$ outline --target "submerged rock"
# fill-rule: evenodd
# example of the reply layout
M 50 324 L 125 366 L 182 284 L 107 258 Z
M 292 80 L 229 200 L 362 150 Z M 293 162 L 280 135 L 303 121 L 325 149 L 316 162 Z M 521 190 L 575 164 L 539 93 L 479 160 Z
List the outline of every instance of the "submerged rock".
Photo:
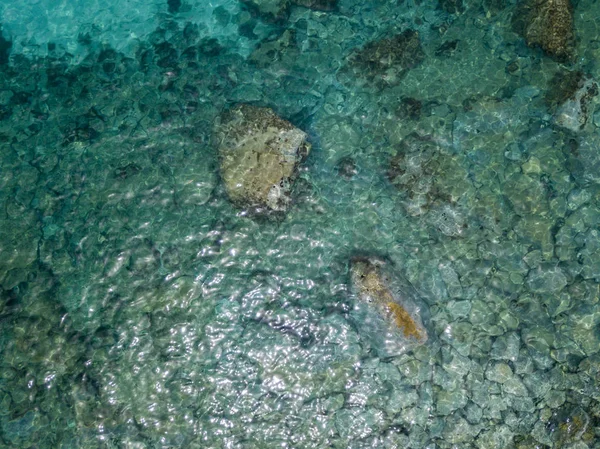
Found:
M 409 69 L 416 67 L 424 60 L 425 55 L 422 49 L 418 33 L 409 29 L 395 36 L 370 42 L 360 49 L 354 52 L 349 58 L 349 65 L 344 71 L 350 70 L 354 75 L 362 77 L 379 87 L 397 85 Z
M 312 9 L 316 10 L 325 11 L 330 11 L 334 10 L 337 6 L 338 0 L 291 0 L 293 5 L 301 6 Z
M 408 214 L 415 216 L 424 214 L 433 206 L 439 204 L 455 204 L 468 190 L 470 185 L 467 179 L 467 173 L 455 155 L 449 154 L 435 142 L 432 138 L 411 134 L 404 139 L 398 147 L 396 152 L 390 160 L 387 175 L 392 184 L 398 188 L 402 195 L 402 202 Z
M 268 67 L 279 61 L 290 63 L 295 58 L 298 56 L 298 50 L 295 39 L 295 30 L 291 29 L 288 29 L 274 39 L 267 39 L 259 44 L 249 57 L 249 60 L 260 67 Z
M 463 198 L 470 188 L 467 173 L 457 155 L 450 154 L 442 148 L 431 137 L 424 137 L 413 134 L 406 137 L 398 147 L 396 154 L 390 160 L 387 175 L 392 184 L 398 189 L 402 204 L 408 214 L 412 216 L 422 216 L 426 218 L 427 222 L 447 236 L 458 237 L 462 235 L 467 227 L 467 219 L 462 207 Z
M 287 20 L 290 14 L 290 6 L 299 6 L 320 11 L 332 11 L 336 9 L 338 0 L 241 0 L 248 10 L 252 13 L 259 16 L 265 20 L 270 22 L 281 23 Z
M 531 292 L 539 294 L 558 294 L 568 283 L 568 279 L 560 268 L 556 266 L 539 266 L 536 270 L 532 270 L 527 277 L 527 284 Z
M 553 443 L 555 448 L 572 447 L 588 447 L 586 446 L 576 446 L 572 443 L 579 442 L 593 442 L 595 437 L 593 421 L 589 414 L 585 409 L 577 405 L 567 404 L 553 411 L 552 415 L 545 425 L 545 436 Z
M 12 46 L 12 41 L 5 39 L 2 33 L 2 26 L 0 23 L 0 65 L 4 65 L 8 64 L 11 50 Z
M 550 81 L 548 88 L 544 96 L 544 100 L 553 116 L 553 120 L 556 125 L 576 133 L 583 130 L 587 122 L 594 112 L 596 98 L 599 92 L 598 82 L 585 74 L 581 71 L 572 71 L 561 68 L 553 77 Z
M 569 70 L 564 68 L 560 68 L 549 81 L 548 86 L 544 94 L 544 100 L 549 109 L 553 112 L 562 104 L 574 96 L 575 94 L 581 87 L 586 78 L 585 74 L 580 70 Z
M 549 55 L 559 60 L 565 60 L 572 56 L 574 36 L 573 29 L 573 10 L 570 0 L 526 0 L 517 9 L 514 15 L 513 23 L 515 30 L 525 38 L 529 46 L 539 46 Z
M 285 211 L 291 201 L 290 192 L 298 165 L 309 153 L 311 146 L 306 140 L 307 134 L 279 117 L 270 109 L 243 104 L 234 108 L 223 115 L 215 131 L 215 136 L 220 158 L 220 172 L 228 195 L 231 201 L 239 206 L 274 211 Z
M 337 162 L 336 166 L 336 170 L 339 175 L 348 180 L 352 179 L 358 172 L 355 160 L 351 157 L 347 156 L 349 157 L 344 157 Z
M 2 225 L 0 231 L 0 289 L 10 290 L 20 282 L 25 281 L 30 267 L 35 261 L 37 257 L 39 249 L 40 233 L 33 225 L 33 216 L 31 222 L 27 222 L 23 213 L 23 218 L 12 220 L 6 219 L 1 221 Z
M 447 12 L 451 14 L 459 14 L 464 12 L 465 8 L 462 0 L 438 0 L 440 8 Z
M 244 5 L 253 13 L 260 16 L 268 21 L 277 22 L 285 21 L 289 15 L 290 0 L 241 0 Z
M 574 132 L 582 130 L 587 122 L 590 116 L 594 111 L 592 104 L 594 99 L 598 94 L 598 84 L 592 79 L 581 80 L 578 89 L 563 103 L 559 105 L 554 115 L 554 123 L 559 126 Z
M 422 320 L 423 307 L 416 292 L 407 280 L 397 273 L 393 273 L 384 261 L 376 258 L 358 257 L 352 259 L 350 264 L 351 284 L 360 301 L 355 308 L 355 316 L 360 327 L 373 338 L 376 350 L 386 356 L 397 355 L 424 343 L 428 340 L 428 334 Z
M 600 148 L 600 136 L 596 132 L 583 135 L 573 150 L 568 153 L 568 165 L 569 171 L 575 180 L 581 185 L 600 184 L 600 151 L 597 150 Z
M 398 117 L 403 120 L 417 120 L 421 118 L 423 110 L 423 105 L 421 101 L 414 98 L 405 98 L 407 97 L 401 99 L 397 108 L 395 112 Z

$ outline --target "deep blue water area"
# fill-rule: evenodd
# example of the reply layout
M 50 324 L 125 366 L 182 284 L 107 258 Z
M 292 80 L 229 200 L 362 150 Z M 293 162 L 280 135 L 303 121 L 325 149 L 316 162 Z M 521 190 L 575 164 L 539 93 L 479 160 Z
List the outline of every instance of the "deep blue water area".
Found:
M 351 448 L 600 449 L 600 3 L 594 0 L 204 0 L 116 1 L 0 0 L 0 447 L 20 449 L 190 449 Z M 254 138 L 250 125 L 238 131 L 227 120 L 238 111 L 267 111 L 266 107 L 308 141 L 291 177 L 268 194 L 289 191 L 289 199 L 274 213 L 232 197 L 223 155 L 224 139 Z M 426 339 L 391 329 L 413 319 Z M 356 274 L 357 259 L 385 269 Z

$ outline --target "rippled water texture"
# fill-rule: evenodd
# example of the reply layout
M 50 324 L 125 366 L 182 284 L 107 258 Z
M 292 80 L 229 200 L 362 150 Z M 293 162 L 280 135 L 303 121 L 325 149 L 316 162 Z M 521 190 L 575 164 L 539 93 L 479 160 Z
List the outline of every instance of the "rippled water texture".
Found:
M 0 0 L 0 448 L 193 448 L 261 449 L 278 448 L 475 448 L 479 449 L 600 448 L 600 113 L 598 105 L 600 3 L 590 0 L 497 1 L 493 0 L 268 0 L 173 0 L 124 2 Z M 220 168 L 225 117 L 238 103 L 269 109 L 298 129 L 289 135 L 309 141 L 291 179 L 269 193 L 275 212 L 229 199 Z M 388 270 L 365 280 L 351 271 L 355 260 L 377 260 Z

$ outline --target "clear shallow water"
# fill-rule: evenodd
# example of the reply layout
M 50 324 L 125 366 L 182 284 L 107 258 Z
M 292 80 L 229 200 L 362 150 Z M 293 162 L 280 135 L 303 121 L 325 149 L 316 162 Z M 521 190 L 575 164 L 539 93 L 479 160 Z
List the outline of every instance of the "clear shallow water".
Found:
M 7 60 L 0 73 L 0 191 L 3 207 L 0 223 L 0 351 L 0 444 L 17 448 L 245 448 L 426 448 L 468 448 L 599 447 L 600 295 L 598 163 L 598 118 L 592 112 L 584 129 L 573 133 L 552 124 L 557 74 L 580 70 L 590 79 L 598 79 L 597 4 L 579 1 L 575 7 L 576 59 L 563 65 L 527 46 L 510 25 L 515 6 L 468 2 L 461 14 L 427 3 L 342 1 L 332 13 L 292 6 L 289 17 L 276 25 L 233 2 L 204 8 L 190 3 L 171 13 L 167 3 L 135 16 L 136 39 L 123 41 L 115 30 L 127 30 L 125 24 L 73 39 L 90 25 L 91 9 L 78 18 L 52 10 L 45 23 L 64 21 L 65 28 L 44 27 L 49 41 L 29 46 L 39 10 L 2 5 Z M 282 220 L 250 219 L 229 203 L 219 179 L 217 154 L 212 137 L 214 119 L 225 109 L 240 101 L 269 107 L 308 133 L 314 146 L 294 187 L 294 204 Z M 349 285 L 349 259 L 357 253 L 383 255 L 415 286 L 429 310 L 431 339 L 424 345 L 397 357 L 379 358 L 374 335 L 352 317 L 357 298 Z M 360 69 L 348 69 L 349 55 L 367 43 L 409 29 L 417 30 L 425 58 L 394 84 L 374 86 Z M 394 166 L 413 160 L 414 176 L 395 177 Z M 354 161 L 355 176 L 340 174 L 340 161 Z

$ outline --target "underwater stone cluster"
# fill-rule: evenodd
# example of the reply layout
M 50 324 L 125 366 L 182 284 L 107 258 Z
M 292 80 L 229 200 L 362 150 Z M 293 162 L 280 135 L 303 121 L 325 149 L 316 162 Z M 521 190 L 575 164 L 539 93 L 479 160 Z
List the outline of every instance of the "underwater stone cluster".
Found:
M 145 447 L 320 448 L 597 448 L 600 440 L 600 370 L 599 125 L 594 86 L 600 74 L 594 64 L 557 65 L 551 48 L 564 48 L 560 42 L 536 53 L 508 28 L 515 5 L 491 0 L 482 2 L 439 1 L 439 9 L 423 2 L 339 2 L 331 14 L 290 6 L 277 23 L 251 6 L 239 14 L 231 5 L 215 9 L 215 21 L 244 35 L 252 44 L 247 60 L 199 32 L 197 25 L 167 18 L 132 57 L 82 36 L 90 56 L 77 66 L 66 56 L 34 61 L 15 55 L 2 58 L 0 103 L 2 155 L 0 258 L 0 362 L 0 444 L 15 448 Z M 238 207 L 269 207 L 286 209 L 285 219 L 274 222 L 249 219 Z M 221 151 L 235 163 L 219 168 L 219 125 L 233 132 Z M 584 28 L 577 31 L 585 61 L 598 54 Z M 284 152 L 275 137 L 290 132 L 297 143 Z M 302 173 L 283 191 L 271 188 L 300 168 Z M 308 133 L 314 149 L 303 165 L 299 163 Z M 388 255 L 386 262 L 351 257 L 360 253 Z M 581 0 L 576 9 L 582 18 L 594 4 Z M 426 342 L 409 337 L 420 330 L 428 332 Z M 249 134 L 237 133 L 240 122 L 250 126 Z M 276 145 L 247 145 L 265 141 L 267 133 Z M 186 3 L 179 5 L 172 14 L 185 14 Z

